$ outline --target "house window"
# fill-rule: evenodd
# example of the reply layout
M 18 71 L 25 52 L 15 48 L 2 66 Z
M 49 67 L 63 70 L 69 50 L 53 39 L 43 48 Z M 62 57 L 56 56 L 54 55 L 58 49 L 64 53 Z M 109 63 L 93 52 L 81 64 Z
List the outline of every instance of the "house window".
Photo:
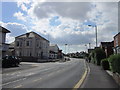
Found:
M 19 46 L 19 41 L 17 41 L 16 44 L 16 46 Z
M 117 36 L 115 40 L 116 46 L 118 46 L 118 38 Z
M 27 41 L 26 44 L 26 46 L 29 46 L 29 41 Z
M 22 53 L 20 51 L 19 56 L 22 56 Z
M 30 51 L 30 56 L 32 56 L 31 52 Z
M 39 46 L 39 42 L 37 40 L 37 48 Z
M 30 46 L 32 46 L 32 41 L 30 41 Z
M 22 47 L 22 42 L 20 42 L 20 47 Z

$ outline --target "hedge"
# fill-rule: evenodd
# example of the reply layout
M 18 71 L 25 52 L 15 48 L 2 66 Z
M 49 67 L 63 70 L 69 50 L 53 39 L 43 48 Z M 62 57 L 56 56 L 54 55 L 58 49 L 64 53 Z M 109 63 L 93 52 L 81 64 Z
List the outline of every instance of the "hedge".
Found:
M 110 65 L 110 69 L 115 73 L 116 72 L 120 74 L 120 54 L 115 54 L 117 55 L 111 55 L 109 58 Z
M 101 64 L 101 60 L 106 58 L 106 55 L 103 49 L 99 48 L 98 48 L 96 49 L 95 50 L 95 58 L 97 65 L 100 65 Z
M 109 70 L 110 68 L 109 64 L 108 59 L 102 59 L 101 62 L 102 68 L 105 70 Z

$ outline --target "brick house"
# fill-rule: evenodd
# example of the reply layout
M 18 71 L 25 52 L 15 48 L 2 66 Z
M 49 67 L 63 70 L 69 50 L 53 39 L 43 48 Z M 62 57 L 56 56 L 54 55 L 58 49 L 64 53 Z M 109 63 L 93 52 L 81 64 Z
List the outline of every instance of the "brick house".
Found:
M 120 53 L 120 31 L 118 34 L 114 36 L 114 52 L 115 54 Z
M 114 53 L 113 50 L 114 45 L 114 41 L 110 42 L 101 42 L 100 47 L 101 48 L 105 51 L 107 57 L 108 57 Z

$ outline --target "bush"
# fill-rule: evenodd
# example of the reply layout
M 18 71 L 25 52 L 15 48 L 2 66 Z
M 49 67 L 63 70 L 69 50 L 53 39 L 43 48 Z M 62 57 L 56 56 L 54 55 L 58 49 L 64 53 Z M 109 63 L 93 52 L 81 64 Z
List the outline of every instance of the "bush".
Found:
M 109 59 L 110 65 L 110 69 L 114 72 L 116 72 L 120 74 L 120 54 L 115 54 L 117 55 L 111 55 Z
M 95 50 L 91 52 L 90 56 L 93 63 L 95 63 L 96 59 L 95 61 Z
M 99 48 L 98 48 L 96 49 L 95 50 L 95 58 L 97 65 L 100 65 L 101 61 L 101 60 L 106 58 L 106 55 L 103 49 Z
M 108 59 L 102 59 L 101 62 L 102 68 L 105 70 L 109 70 L 109 64 Z

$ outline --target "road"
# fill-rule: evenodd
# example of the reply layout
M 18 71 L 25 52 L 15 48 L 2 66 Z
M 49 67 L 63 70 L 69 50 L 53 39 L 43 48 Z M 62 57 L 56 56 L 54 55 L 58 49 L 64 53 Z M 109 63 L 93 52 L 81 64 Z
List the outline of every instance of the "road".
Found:
M 69 61 L 65 62 L 61 62 L 43 63 L 22 63 L 20 66 L 20 67 L 9 69 L 3 69 L 2 78 L 2 88 L 72 88 L 76 85 L 83 75 L 85 71 L 85 63 L 83 59 L 72 59 Z

